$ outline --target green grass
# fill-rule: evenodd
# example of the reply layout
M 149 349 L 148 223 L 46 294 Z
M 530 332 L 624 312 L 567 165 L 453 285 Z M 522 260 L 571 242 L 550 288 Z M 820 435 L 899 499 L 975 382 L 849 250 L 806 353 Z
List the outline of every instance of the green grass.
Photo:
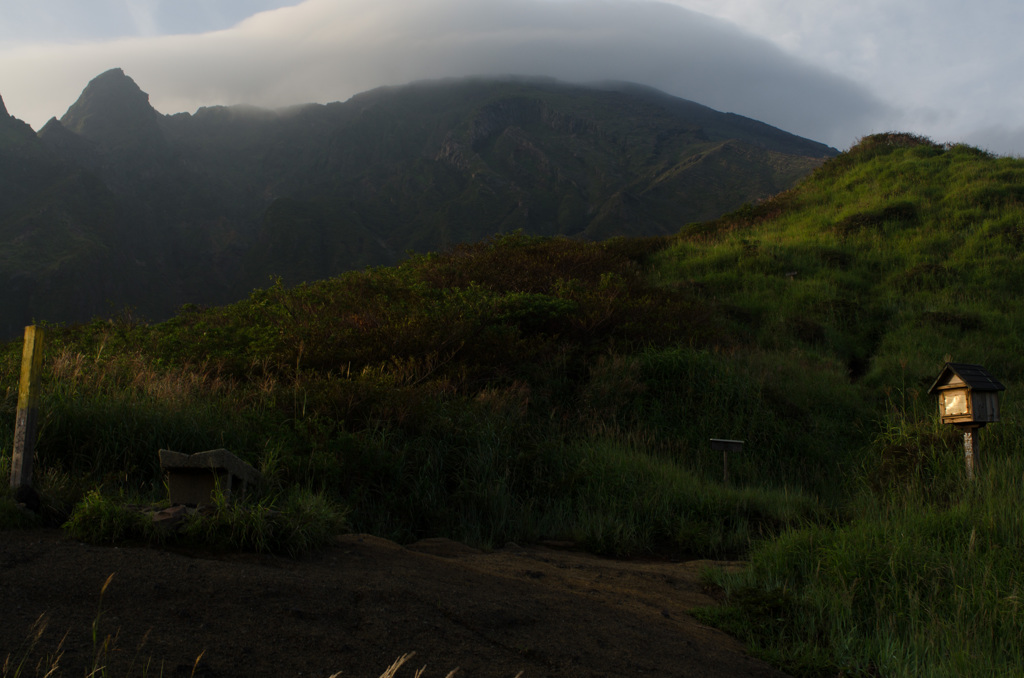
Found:
M 156 525 L 148 514 L 121 495 L 106 495 L 94 489 L 80 501 L 63 527 L 70 536 L 91 543 L 143 543 L 163 546 L 172 544 L 215 551 L 249 551 L 261 553 L 276 553 L 294 557 L 301 557 L 329 545 L 334 536 L 346 530 L 346 511 L 321 495 L 307 491 L 293 490 L 283 497 L 265 497 L 258 501 L 227 502 L 222 495 L 206 510 L 187 516 L 181 525 L 172 529 Z
M 714 223 L 684 230 L 675 245 L 658 256 L 662 284 L 694 284 L 729 310 L 742 339 L 777 350 L 829 355 L 847 365 L 855 395 L 871 403 L 873 413 L 856 445 L 858 461 L 831 477 L 853 488 L 835 521 L 806 526 L 754 546 L 746 572 L 716 579 L 729 592 L 729 606 L 704 612 L 703 618 L 745 637 L 755 651 L 797 675 L 1019 675 L 1018 659 L 1024 639 L 1018 606 L 1019 582 L 1013 563 L 1020 555 L 1018 510 L 1022 470 L 1016 452 L 1024 441 L 1016 385 L 1022 373 L 1020 327 L 1024 312 L 1018 300 L 1024 208 L 1019 187 L 1024 169 L 1020 160 L 992 157 L 961 145 L 948 147 L 905 135 L 877 135 L 828 164 L 793 191 Z M 946 360 L 982 363 L 1009 387 L 1002 400 L 1002 421 L 982 430 L 981 477 L 973 484 L 964 481 L 961 437 L 951 428 L 938 425 L 934 401 L 926 391 Z
M 668 549 L 695 556 L 735 557 L 747 553 L 752 543 L 776 535 L 786 527 L 815 522 L 821 517 L 818 502 L 799 493 L 748 487 L 732 488 L 708 482 L 682 468 L 674 460 L 653 458 L 641 450 L 605 441 L 592 441 L 579 445 L 572 457 L 574 466 L 569 493 L 574 537 L 594 552 L 617 556 L 662 552 Z
M 704 612 L 702 619 L 717 623 L 751 641 L 756 652 L 802 672 L 826 659 L 833 676 L 838 668 L 853 676 L 876 671 L 885 676 L 978 676 L 1019 675 L 1019 651 L 1024 639 L 1024 612 L 1018 563 L 1024 554 L 1019 507 L 1024 467 L 1018 459 L 1000 459 L 973 485 L 960 480 L 959 492 L 940 507 L 928 491 L 911 489 L 863 510 L 856 519 L 838 527 L 798 529 L 754 550 L 749 570 L 720 581 L 731 594 L 732 607 Z M 785 627 L 764 632 L 767 616 L 780 614 L 779 609 L 758 609 L 770 597 L 782 602 Z
M 727 383 L 713 394 L 752 413 L 742 428 L 753 436 L 764 416 L 759 385 L 711 347 L 717 321 L 687 290 L 666 290 L 648 283 L 643 263 L 664 241 L 618 240 L 599 245 L 514 235 L 436 255 L 416 257 L 399 268 L 371 270 L 289 290 L 276 285 L 233 307 L 188 310 L 158 327 L 116 321 L 50 331 L 37 461 L 56 481 L 39 489 L 77 531 L 103 525 L 91 539 L 148 538 L 128 517 L 107 516 L 111 496 L 156 501 L 164 491 L 155 453 L 161 448 L 189 451 L 226 447 L 269 474 L 278 492 L 301 487 L 349 510 L 351 527 L 406 541 L 441 534 L 486 548 L 544 537 L 577 538 L 609 553 L 677 552 L 730 555 L 744 552 L 752 535 L 770 534 L 791 522 L 791 514 L 815 513 L 814 501 L 800 496 L 798 481 L 776 472 L 773 487 L 720 494 L 699 486 L 722 473 L 707 451 L 709 430 L 666 445 L 689 417 L 648 406 L 648 398 L 671 394 L 692 370 L 721 371 Z M 647 480 L 671 471 L 689 498 L 673 497 L 672 484 L 660 491 L 657 529 L 642 526 L 651 516 L 632 507 L 618 538 L 608 538 L 592 508 L 606 491 L 622 492 L 621 506 L 632 506 L 631 490 L 624 487 L 577 490 L 583 468 L 589 468 L 599 447 L 608 466 L 624 463 Z M 747 485 L 767 466 L 738 458 L 732 465 L 736 484 Z M 16 344 L 10 344 L 2 363 L 11 375 L 17 369 Z M 722 406 L 695 392 L 684 396 L 693 407 Z M 712 507 L 735 505 L 735 517 L 720 517 Z M 765 359 L 755 369 L 779 370 L 778 361 Z M 623 399 L 618 391 L 633 388 L 639 400 Z M 13 419 L 13 391 L 3 403 Z M 678 510 L 689 518 L 680 528 Z
M 1011 675 L 1024 648 L 1018 578 L 1024 403 L 1016 389 L 1024 373 L 1024 316 L 1018 272 L 1024 263 L 1024 162 L 905 135 L 870 136 L 787 193 L 714 221 L 683 226 L 675 238 L 588 243 L 513 235 L 290 289 L 276 284 L 231 307 L 185 309 L 173 320 L 154 326 L 123 321 L 50 329 L 44 378 L 37 475 L 48 521 L 95 532 L 92 540 L 153 539 L 123 505 L 164 497 L 156 450 L 228 448 L 264 472 L 267 482 L 254 506 L 219 507 L 216 518 L 189 527 L 201 543 L 295 553 L 322 542 L 343 515 L 349 528 L 403 541 L 441 535 L 486 548 L 547 538 L 573 540 L 601 554 L 750 558 L 749 569 L 714 580 L 727 591 L 728 605 L 702 613 L 704 619 L 738 634 L 758 653 L 798 675 Z M 961 438 L 939 422 L 928 388 L 947 360 L 981 363 L 1005 385 L 1001 421 L 982 430 L 979 481 L 964 481 Z M 744 451 L 730 456 L 730 486 L 722 485 L 722 456 L 710 449 L 709 438 L 744 439 Z M 0 350 L 0 384 L 15 384 L 21 347 L 12 343 Z M 15 393 L 0 392 L 0 441 L 13 435 Z M 11 499 L 0 498 L 0 519 L 7 528 L 25 523 Z M 294 534 L 303 523 L 314 536 Z

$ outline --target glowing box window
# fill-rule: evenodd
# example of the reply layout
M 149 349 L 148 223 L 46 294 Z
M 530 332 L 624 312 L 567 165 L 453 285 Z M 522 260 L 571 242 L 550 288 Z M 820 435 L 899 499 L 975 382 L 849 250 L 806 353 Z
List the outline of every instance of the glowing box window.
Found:
M 969 410 L 968 406 L 967 393 L 963 391 L 945 394 L 944 399 L 945 414 L 948 416 L 953 415 L 963 415 L 968 414 Z

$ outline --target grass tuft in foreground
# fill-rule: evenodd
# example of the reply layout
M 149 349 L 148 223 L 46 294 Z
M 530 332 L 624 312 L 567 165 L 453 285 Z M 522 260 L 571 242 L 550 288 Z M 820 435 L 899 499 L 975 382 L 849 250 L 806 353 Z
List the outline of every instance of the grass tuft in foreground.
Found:
M 745 639 L 755 651 L 797 675 L 853 675 L 920 676 L 1019 676 L 1020 647 L 1024 646 L 1024 585 L 1017 566 L 1024 555 L 1024 520 L 1019 509 L 1019 498 L 1024 495 L 1024 462 L 1018 458 L 994 458 L 975 482 L 965 480 L 960 457 L 949 456 L 933 465 L 928 483 L 907 482 L 860 504 L 858 513 L 851 521 L 832 527 L 803 527 L 762 543 L 752 551 L 749 568 L 742 573 L 715 577 L 728 593 L 728 606 L 702 611 L 701 618 Z M 936 497 L 935 484 L 948 488 L 946 497 Z
M 94 490 L 78 503 L 64 528 L 69 535 L 87 542 L 111 544 L 133 542 L 163 545 L 173 544 L 217 551 L 248 551 L 300 557 L 327 546 L 334 536 L 347 530 L 345 511 L 322 496 L 304 490 L 294 490 L 278 500 L 268 499 L 255 503 L 241 501 L 229 503 L 222 498 L 207 510 L 199 511 L 185 518 L 183 525 L 172 530 L 155 524 L 149 514 L 125 500 L 125 496 L 109 496 Z

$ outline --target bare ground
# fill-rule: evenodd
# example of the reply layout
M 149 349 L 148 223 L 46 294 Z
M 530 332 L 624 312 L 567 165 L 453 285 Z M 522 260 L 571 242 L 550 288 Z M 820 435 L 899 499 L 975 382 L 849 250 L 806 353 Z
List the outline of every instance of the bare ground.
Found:
M 702 566 L 734 567 L 733 563 L 608 560 L 566 548 L 509 546 L 486 554 L 447 540 L 428 540 L 406 547 L 368 535 L 344 535 L 322 553 L 300 561 L 257 555 L 215 556 L 130 547 L 97 547 L 70 540 L 54 530 L 0 531 L 0 660 L 23 658 L 34 622 L 43 614 L 48 625 L 22 675 L 33 676 L 38 659 L 62 647 L 59 676 L 84 676 L 94 664 L 92 626 L 98 612 L 100 637 L 116 636 L 116 649 L 103 659 L 113 676 L 139 675 L 149 660 L 149 675 L 210 677 L 311 676 L 376 677 L 406 652 L 417 653 L 396 675 L 411 676 L 425 665 L 424 678 L 443 677 L 458 666 L 460 677 L 511 677 L 522 671 L 523 678 L 633 676 L 780 677 L 784 674 L 745 655 L 738 641 L 699 623 L 686 611 L 716 603 L 698 577 Z M 100 591 L 111 573 L 115 573 L 101 601 Z

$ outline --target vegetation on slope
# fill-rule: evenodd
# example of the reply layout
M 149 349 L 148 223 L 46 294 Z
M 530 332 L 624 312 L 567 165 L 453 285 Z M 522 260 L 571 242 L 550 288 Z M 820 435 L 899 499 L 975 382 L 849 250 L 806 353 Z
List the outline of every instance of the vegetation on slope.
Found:
M 1018 562 L 1024 553 L 1021 537 L 1021 400 L 1017 390 L 1024 363 L 1019 327 L 1024 318 L 1020 295 L 1024 217 L 1024 162 L 993 157 L 967 146 L 943 146 L 909 135 L 872 136 L 821 169 L 798 189 L 714 223 L 691 226 L 660 259 L 664 281 L 699 280 L 705 295 L 730 305 L 737 330 L 760 347 L 829 355 L 846 363 L 863 396 L 875 400 L 875 425 L 858 475 L 833 477 L 836 483 L 858 483 L 862 488 L 836 525 L 800 529 L 753 549 L 751 567 L 739 577 L 720 578 L 735 605 L 705 616 L 748 639 L 758 651 L 800 675 L 1018 675 L 1024 630 Z M 926 392 L 946 360 L 982 363 L 1008 387 L 1001 404 L 1001 422 L 982 430 L 981 475 L 975 483 L 965 482 L 959 433 L 937 422 L 935 401 Z
M 39 482 L 50 519 L 63 520 L 78 506 L 156 500 L 163 494 L 155 450 L 229 448 L 263 470 L 268 480 L 257 499 L 269 508 L 297 491 L 352 527 L 405 541 L 439 534 L 488 548 L 510 540 L 573 539 L 601 553 L 749 557 L 752 565 L 740 575 L 717 577 L 730 603 L 704 617 L 744 637 L 756 651 L 800 675 L 1012 675 L 1024 646 L 1018 563 L 1023 555 L 1019 511 L 1024 464 L 1015 453 L 1022 437 L 1019 394 L 1024 352 L 1015 329 L 1024 323 L 1017 276 L 1024 243 L 1024 163 L 961 146 L 943 146 L 908 134 L 870 136 L 790 191 L 717 220 L 687 225 L 675 238 L 618 239 L 600 243 L 510 235 L 290 289 L 277 284 L 229 307 L 185 309 L 172 321 L 152 326 L 123 319 L 50 331 L 38 463 Z M 965 482 L 958 433 L 938 423 L 928 387 L 949 359 L 983 364 L 1005 385 L 1000 422 L 982 430 L 979 480 Z M 9 343 L 0 357 L 6 394 L 0 406 L 0 440 L 11 440 L 19 346 Z M 710 437 L 747 440 L 745 452 L 729 456 L 731 486 L 722 484 L 722 458 L 708 448 Z M 2 501 L 0 515 L 19 515 Z
M 540 240 L 517 235 L 417 258 L 395 268 L 368 270 L 289 290 L 277 285 L 231 307 L 184 310 L 176 319 L 157 326 L 99 323 L 54 333 L 38 455 L 41 468 L 119 492 L 161 493 L 157 448 L 191 451 L 226 446 L 264 470 L 275 488 L 303 487 L 349 506 L 352 527 L 404 540 L 439 534 L 485 546 L 548 537 L 575 539 L 605 553 L 665 552 L 734 555 L 745 552 L 751 539 L 821 512 L 811 500 L 783 490 L 790 472 L 754 458 L 733 461 L 733 478 L 764 478 L 779 489 L 760 491 L 715 486 L 721 466 L 706 447 L 711 421 L 694 428 L 692 412 L 730 407 L 729 435 L 755 434 L 787 455 L 784 427 L 770 425 L 787 410 L 814 406 L 783 393 L 764 401 L 742 370 L 713 350 L 716 320 L 688 289 L 670 290 L 649 285 L 641 262 L 664 241 L 621 240 L 597 244 L 560 239 Z M 4 368 L 13 376 L 18 358 L 12 344 Z

